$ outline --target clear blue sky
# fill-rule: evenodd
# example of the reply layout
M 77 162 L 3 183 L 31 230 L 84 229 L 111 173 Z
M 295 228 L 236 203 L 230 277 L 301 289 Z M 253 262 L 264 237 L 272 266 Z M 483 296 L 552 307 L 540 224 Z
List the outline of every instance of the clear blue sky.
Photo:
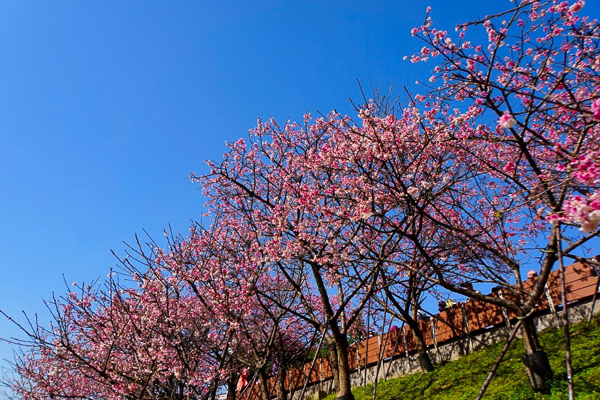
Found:
M 433 17 L 450 31 L 458 23 L 511 7 L 509 0 L 482 1 L 478 0 L 316 1 L 96 1 L 36 2 L 21 0 L 0 3 L 0 268 L 0 308 L 13 315 L 43 311 L 42 299 L 65 292 L 62 273 L 70 283 L 104 277 L 115 263 L 109 249 L 123 253 L 123 241 L 133 242 L 134 235 L 144 229 L 157 238 L 169 224 L 184 233 L 191 219 L 199 219 L 204 198 L 188 178 L 190 172 L 204 173 L 204 159 L 220 159 L 225 149 L 224 143 L 245 135 L 258 118 L 299 119 L 305 111 L 350 110 L 348 97 L 358 98 L 357 79 L 386 87 L 393 83 L 399 93 L 404 84 L 414 88 L 414 80 L 428 78 L 428 70 L 401 60 L 422 46 L 409 33 L 411 27 L 421 24 L 427 4 L 433 6 Z M 8 322 L 0 318 L 0 337 L 19 334 Z M 585 13 L 599 16 L 600 4 L 589 0 Z M 10 357 L 10 347 L 0 342 L 0 358 Z

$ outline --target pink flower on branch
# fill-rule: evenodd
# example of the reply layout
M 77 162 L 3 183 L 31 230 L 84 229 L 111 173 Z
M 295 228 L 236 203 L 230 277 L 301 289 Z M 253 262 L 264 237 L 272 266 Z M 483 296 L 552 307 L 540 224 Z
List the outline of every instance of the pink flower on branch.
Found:
M 577 12 L 581 10 L 584 6 L 586 1 L 580 0 L 578 1 L 569 7 L 569 11 L 572 12 Z
M 502 129 L 509 129 L 516 125 L 517 122 L 513 117 L 508 111 L 505 111 L 503 115 L 498 119 L 498 126 Z
M 417 187 L 412 186 L 407 189 L 407 193 L 411 196 L 415 196 L 417 195 L 419 191 Z
M 592 115 L 595 120 L 600 120 L 600 99 L 596 99 L 592 104 Z
M 600 223 L 600 192 L 596 192 L 586 199 L 581 196 L 574 196 L 565 202 L 564 213 L 561 217 L 551 216 L 550 220 L 559 220 L 580 225 L 580 230 L 585 233 L 590 233 L 596 230 Z

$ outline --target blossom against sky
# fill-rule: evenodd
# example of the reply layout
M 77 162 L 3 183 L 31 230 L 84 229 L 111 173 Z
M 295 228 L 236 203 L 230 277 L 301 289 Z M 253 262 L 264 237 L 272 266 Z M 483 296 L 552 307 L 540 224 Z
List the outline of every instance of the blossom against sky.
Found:
M 455 24 L 509 8 L 509 0 L 488 2 L 460 0 L 398 1 L 293 1 L 176 2 L 46 2 L 11 1 L 0 4 L 0 50 L 4 56 L 0 68 L 0 186 L 0 247 L 3 278 L 0 282 L 0 309 L 18 317 L 21 310 L 44 313 L 41 299 L 64 293 L 63 273 L 68 283 L 104 277 L 115 263 L 110 248 L 119 253 L 144 229 L 157 238 L 170 223 L 176 231 L 185 232 L 190 219 L 199 219 L 205 199 L 188 179 L 190 172 L 205 172 L 204 159 L 218 159 L 225 150 L 224 141 L 235 141 L 255 125 L 257 117 L 300 120 L 304 112 L 352 111 L 347 97 L 360 98 L 356 79 L 386 88 L 392 84 L 399 95 L 404 85 L 417 92 L 416 79 L 429 79 L 428 66 L 401 60 L 422 47 L 409 30 L 421 24 L 428 4 L 436 21 L 452 32 Z M 0 318 L 0 336 L 18 335 L 18 331 L 8 322 Z M 588 15 L 600 15 L 600 6 L 589 0 L 583 12 Z M 10 357 L 10 347 L 0 342 L 0 358 Z

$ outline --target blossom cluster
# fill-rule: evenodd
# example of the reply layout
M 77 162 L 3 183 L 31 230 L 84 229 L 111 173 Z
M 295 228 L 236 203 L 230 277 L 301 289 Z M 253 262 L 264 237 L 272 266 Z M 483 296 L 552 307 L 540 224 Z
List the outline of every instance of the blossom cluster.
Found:
M 598 235 L 600 220 L 600 27 L 597 21 L 579 15 L 584 1 L 521 1 L 512 9 L 489 18 L 458 26 L 456 34 L 435 28 L 429 8 L 423 25 L 411 31 L 425 45 L 409 59 L 413 62 L 435 62 L 429 93 L 410 96 L 405 107 L 397 111 L 386 98 L 376 97 L 363 103 L 356 116 L 343 116 L 336 112 L 317 118 L 307 114 L 302 123 L 259 120 L 247 137 L 229 144 L 222 160 L 208 162 L 209 173 L 192 176 L 207 199 L 206 226 L 194 225 L 186 237 L 167 237 L 167 246 L 134 247 L 117 275 L 111 273 L 104 287 L 77 285 L 64 297 L 49 303 L 56 318 L 52 326 L 31 331 L 32 350 L 15 363 L 14 391 L 24 398 L 205 398 L 223 385 L 233 394 L 261 384 L 263 398 L 268 398 L 268 371 L 284 386 L 286 369 L 314 347 L 315 338 L 322 338 L 329 350 L 339 397 L 350 396 L 348 337 L 368 334 L 365 324 L 383 324 L 390 309 L 413 327 L 417 341 L 420 331 L 414 318 L 420 301 L 428 294 L 453 291 L 522 313 L 534 308 L 556 257 L 558 233 Z M 509 290 L 533 248 L 545 249 L 535 290 L 504 298 L 464 289 L 463 282 L 491 282 Z M 485 33 L 484 44 L 468 41 L 467 30 L 479 26 Z M 392 303 L 382 314 L 378 307 Z

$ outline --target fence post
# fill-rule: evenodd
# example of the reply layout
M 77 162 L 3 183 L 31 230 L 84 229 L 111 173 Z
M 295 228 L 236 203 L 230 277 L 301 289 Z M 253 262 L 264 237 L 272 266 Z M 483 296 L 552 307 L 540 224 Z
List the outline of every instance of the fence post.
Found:
M 360 360 L 360 356 L 359 347 L 360 346 L 356 345 L 356 352 L 357 366 L 357 370 L 360 374 L 361 369 Z
M 501 311 L 505 321 L 508 331 L 512 330 L 511 329 L 511 325 L 510 320 L 507 313 L 506 309 L 503 307 L 501 307 Z M 503 299 L 503 297 L 502 290 L 498 290 L 498 296 Z
M 323 388 L 323 378 L 322 369 L 322 365 L 323 363 L 321 358 L 319 361 L 319 380 L 320 382 L 319 387 L 321 391 Z
M 436 349 L 436 352 L 439 359 L 438 362 L 442 361 L 441 360 L 441 357 L 437 341 L 436 322 L 435 324 L 436 320 L 432 318 L 431 321 L 430 327 L 435 349 Z
M 559 324 L 560 326 L 560 320 L 553 301 L 551 295 L 548 285 L 546 284 L 544 288 L 545 295 L 549 305 L 550 310 L 556 321 L 558 327 Z
M 469 353 L 473 353 L 473 346 L 472 335 L 471 335 L 467 317 L 465 303 L 461 302 L 460 304 L 463 317 L 463 321 L 465 325 L 465 329 L 468 337 L 469 349 Z
M 591 305 L 590 312 L 588 318 L 588 322 L 590 322 L 593 316 L 593 314 L 597 297 L 598 290 L 600 285 L 600 273 L 599 268 L 595 265 L 592 264 L 591 266 L 594 270 L 596 274 L 597 280 Z M 596 260 L 598 257 L 597 255 Z
M 404 345 L 405 355 L 408 361 L 409 354 L 408 349 L 408 344 L 405 333 L 405 329 L 402 329 L 402 336 Z

